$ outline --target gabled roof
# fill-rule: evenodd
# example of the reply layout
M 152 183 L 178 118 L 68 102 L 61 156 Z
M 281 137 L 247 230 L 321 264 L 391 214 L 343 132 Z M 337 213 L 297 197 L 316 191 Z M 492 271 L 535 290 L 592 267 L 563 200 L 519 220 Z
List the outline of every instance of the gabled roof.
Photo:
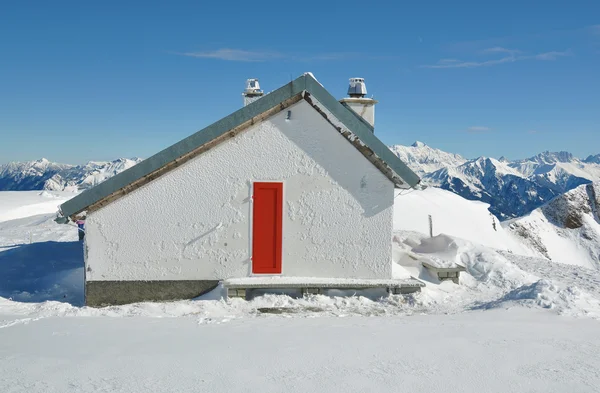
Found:
M 153 180 L 222 142 L 233 137 L 250 126 L 264 120 L 303 99 L 309 103 L 370 161 L 399 188 L 414 188 L 420 181 L 419 177 L 411 170 L 374 135 L 373 127 L 352 110 L 339 102 L 309 73 L 307 73 L 250 104 L 152 156 L 132 167 L 67 201 L 60 206 L 63 217 L 70 217 L 85 211 L 96 210 Z

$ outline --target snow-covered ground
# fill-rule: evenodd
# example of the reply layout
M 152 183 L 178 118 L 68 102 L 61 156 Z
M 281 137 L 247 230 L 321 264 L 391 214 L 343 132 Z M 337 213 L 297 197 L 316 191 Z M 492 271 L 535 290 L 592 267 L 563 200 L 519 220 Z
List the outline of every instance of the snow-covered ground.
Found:
M 378 291 L 363 291 L 351 296 L 312 296 L 296 299 L 280 294 L 267 294 L 248 301 L 237 299 L 223 300 L 221 287 L 197 300 L 162 303 L 142 303 L 98 309 L 83 307 L 83 251 L 74 227 L 53 223 L 55 207 L 69 196 L 62 193 L 0 192 L 0 392 L 101 392 L 258 391 L 362 391 L 405 390 L 415 392 L 480 391 L 595 392 L 600 383 L 598 330 L 600 321 L 600 281 L 595 270 L 579 266 L 554 263 L 540 257 L 492 219 L 484 204 L 465 200 L 447 191 L 430 189 L 397 195 L 395 208 L 394 269 L 395 277 L 416 277 L 428 284 L 419 294 L 386 296 Z M 422 261 L 441 266 L 464 265 L 460 285 L 440 281 L 421 266 Z M 433 215 L 434 239 L 429 238 L 428 215 Z
M 273 315 L 264 315 L 259 318 L 233 320 L 226 324 L 199 324 L 200 317 L 172 318 L 151 318 L 139 316 L 128 318 L 67 318 L 53 317 L 0 329 L 0 391 L 5 392 L 207 392 L 383 392 L 387 391 L 432 392 L 596 392 L 600 382 L 598 323 L 592 320 L 574 320 L 537 311 L 497 310 L 449 315 L 417 315 L 409 317 L 283 318 Z
M 75 195 L 75 193 L 62 191 L 57 192 L 53 191 L 7 191 L 0 193 L 0 222 L 41 214 L 53 213 L 57 211 L 58 206 Z

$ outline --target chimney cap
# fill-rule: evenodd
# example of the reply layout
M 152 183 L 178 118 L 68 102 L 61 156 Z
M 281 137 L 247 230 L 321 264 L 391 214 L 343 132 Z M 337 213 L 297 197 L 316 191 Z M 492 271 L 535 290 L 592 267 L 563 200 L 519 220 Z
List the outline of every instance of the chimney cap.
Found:
M 348 95 L 351 97 L 356 98 L 364 98 L 367 93 L 366 85 L 364 79 L 365 78 L 350 78 L 349 81 Z
M 260 88 L 259 80 L 256 78 L 251 78 L 246 80 L 246 87 L 243 93 L 244 96 L 262 96 L 264 93 Z

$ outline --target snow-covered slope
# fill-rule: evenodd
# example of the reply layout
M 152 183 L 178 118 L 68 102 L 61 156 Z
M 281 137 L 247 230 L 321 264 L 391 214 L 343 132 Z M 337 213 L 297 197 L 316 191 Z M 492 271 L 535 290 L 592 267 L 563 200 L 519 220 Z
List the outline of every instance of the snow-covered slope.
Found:
M 508 221 L 503 224 L 508 230 L 522 238 L 524 243 L 537 250 L 543 255 L 552 260 L 563 263 L 583 266 L 600 270 L 600 182 L 580 186 L 554 199 L 550 202 L 525 216 L 514 220 Z
M 112 161 L 106 162 L 89 162 L 84 165 L 75 166 L 66 164 L 53 163 L 45 159 L 27 162 L 15 162 L 0 166 L 0 191 L 43 190 L 59 191 L 64 190 L 85 190 L 127 169 L 140 162 L 139 158 L 128 159 L 123 158 Z
M 515 252 L 520 254 L 531 255 L 530 251 L 522 246 L 518 240 L 501 226 L 497 218 L 488 211 L 489 204 L 468 200 L 449 191 L 429 186 L 426 190 L 400 193 L 395 197 L 394 216 L 394 228 L 398 230 L 411 231 L 425 234 L 429 234 L 429 215 L 431 215 L 433 234 L 438 235 L 443 234 L 467 240 L 488 247 Z
M 41 214 L 49 214 L 54 215 L 58 210 L 59 205 L 77 194 L 72 192 L 26 191 L 9 191 L 7 192 L 0 192 L 0 222 L 18 219 Z

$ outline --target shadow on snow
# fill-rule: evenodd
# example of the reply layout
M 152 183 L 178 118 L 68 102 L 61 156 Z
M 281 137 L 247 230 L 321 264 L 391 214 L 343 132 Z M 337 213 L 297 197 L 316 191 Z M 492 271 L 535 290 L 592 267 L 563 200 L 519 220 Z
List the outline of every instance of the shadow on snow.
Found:
M 84 305 L 84 270 L 83 247 L 81 242 L 62 242 L 48 241 L 37 243 L 18 245 L 7 250 L 0 249 L 0 297 L 10 298 L 15 301 L 26 302 L 56 301 L 67 302 L 77 306 Z

